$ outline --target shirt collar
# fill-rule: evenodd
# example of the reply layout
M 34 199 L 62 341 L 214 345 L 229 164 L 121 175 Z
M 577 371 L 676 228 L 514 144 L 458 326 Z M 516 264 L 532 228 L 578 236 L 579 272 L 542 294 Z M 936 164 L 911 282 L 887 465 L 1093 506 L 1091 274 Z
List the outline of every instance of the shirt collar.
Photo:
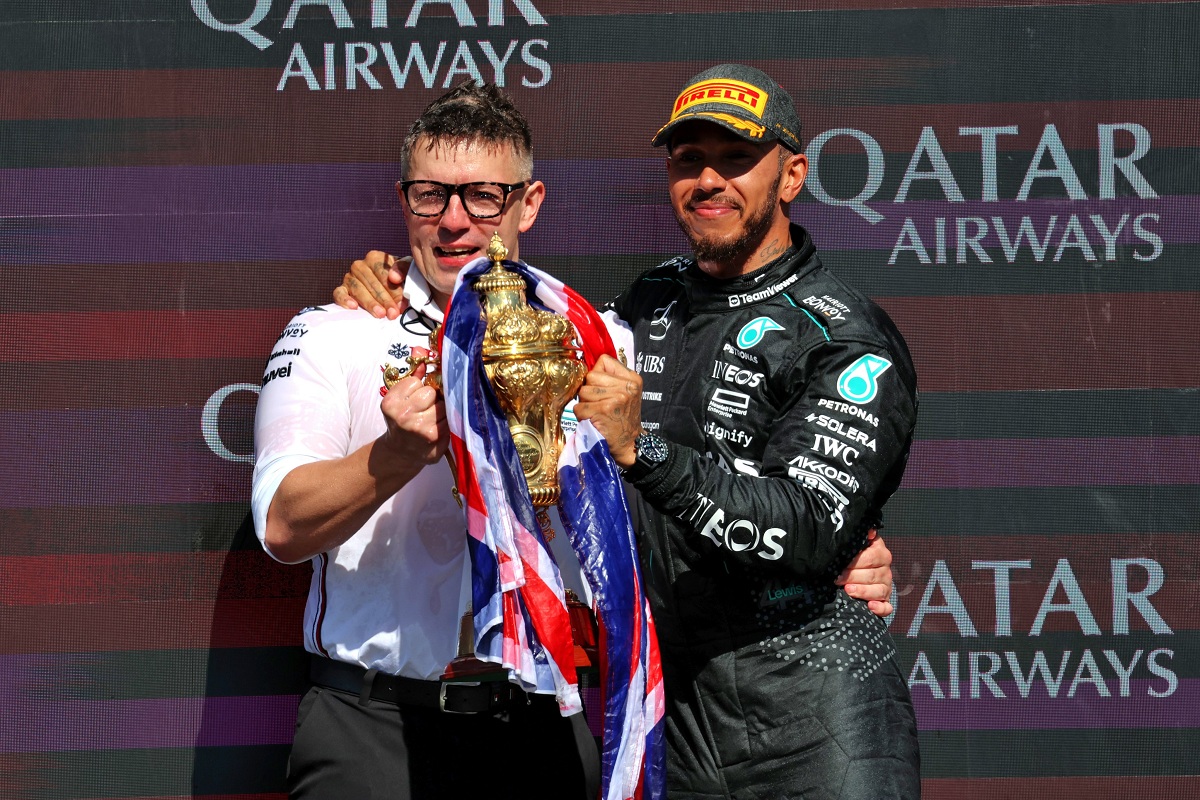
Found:
M 408 301 L 411 308 L 439 323 L 444 321 L 443 310 L 433 301 L 428 284 L 423 275 L 413 262 L 411 256 L 401 260 L 408 261 L 409 267 L 405 281 L 404 296 Z

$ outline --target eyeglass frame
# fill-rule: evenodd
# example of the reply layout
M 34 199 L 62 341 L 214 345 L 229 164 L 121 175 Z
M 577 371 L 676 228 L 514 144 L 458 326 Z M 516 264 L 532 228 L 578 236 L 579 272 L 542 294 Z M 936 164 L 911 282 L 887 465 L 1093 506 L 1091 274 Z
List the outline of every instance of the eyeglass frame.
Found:
M 509 198 L 514 192 L 529 186 L 532 182 L 528 180 L 510 184 L 491 181 L 475 181 L 456 184 L 451 184 L 430 180 L 420 179 L 418 180 L 397 181 L 396 187 L 408 210 L 416 216 L 424 218 L 438 217 L 444 214 L 448 208 L 451 197 L 457 195 L 466 213 L 474 219 L 494 219 L 503 215 Z M 467 187 L 482 185 L 499 187 L 504 192 L 499 211 L 495 214 L 483 216 L 472 214 L 467 208 L 463 190 Z M 407 196 L 408 188 L 419 183 L 425 183 L 437 185 L 446 190 L 445 204 L 438 212 L 429 214 L 416 212 Z

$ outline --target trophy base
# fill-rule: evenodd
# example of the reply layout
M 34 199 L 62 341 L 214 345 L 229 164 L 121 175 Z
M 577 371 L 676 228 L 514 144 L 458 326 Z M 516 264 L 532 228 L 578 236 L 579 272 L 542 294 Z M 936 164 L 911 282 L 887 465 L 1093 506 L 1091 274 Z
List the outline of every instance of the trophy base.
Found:
M 506 671 L 500 668 L 496 664 L 482 661 L 472 656 L 459 656 L 446 665 L 445 670 L 439 679 L 443 681 L 476 681 L 489 680 L 504 681 L 507 677 Z
M 590 608 L 579 600 L 575 593 L 567 590 L 567 606 L 574 645 L 574 659 L 576 668 L 598 667 L 599 663 L 597 622 Z
M 507 681 L 507 671 L 495 663 L 486 662 L 476 658 L 473 649 L 473 625 L 471 613 L 462 614 L 460 621 L 457 656 L 446 665 L 440 679 L 444 681 L 490 680 Z
M 591 609 L 581 601 L 573 591 L 567 590 L 566 596 L 568 614 L 574 646 L 573 651 L 575 668 L 599 668 L 599 662 L 597 621 Z M 446 665 L 441 680 L 477 680 L 482 678 L 504 680 L 508 672 L 494 663 L 483 661 L 475 657 L 473 650 L 473 625 L 469 611 L 460 618 L 458 655 Z
M 579 645 L 575 645 L 574 650 L 574 665 L 576 669 L 599 668 L 599 660 L 598 651 L 594 648 L 585 648 Z

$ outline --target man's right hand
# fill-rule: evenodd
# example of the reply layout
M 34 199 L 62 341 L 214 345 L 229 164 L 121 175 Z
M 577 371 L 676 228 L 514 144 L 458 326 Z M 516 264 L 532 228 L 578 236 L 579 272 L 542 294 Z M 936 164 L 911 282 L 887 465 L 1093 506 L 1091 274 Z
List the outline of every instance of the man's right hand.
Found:
M 893 577 L 891 567 L 893 557 L 876 528 L 871 528 L 868 533 L 869 545 L 855 556 L 850 563 L 836 579 L 835 583 L 842 586 L 848 595 L 857 599 L 867 601 L 868 609 L 877 616 L 884 617 L 890 616 L 895 610 L 891 602 L 893 586 Z
M 408 376 L 389 389 L 380 404 L 388 429 L 380 441 L 390 458 L 398 459 L 397 463 L 412 462 L 431 464 L 439 460 L 447 451 L 449 444 L 449 432 L 444 404 L 441 393 L 426 385 L 417 376 Z
M 347 309 L 363 308 L 379 318 L 397 319 L 407 307 L 407 300 L 403 295 L 404 283 L 410 263 L 409 259 L 398 260 L 382 251 L 370 251 L 363 259 L 354 261 L 343 279 L 343 284 L 334 290 L 333 299 L 336 304 Z

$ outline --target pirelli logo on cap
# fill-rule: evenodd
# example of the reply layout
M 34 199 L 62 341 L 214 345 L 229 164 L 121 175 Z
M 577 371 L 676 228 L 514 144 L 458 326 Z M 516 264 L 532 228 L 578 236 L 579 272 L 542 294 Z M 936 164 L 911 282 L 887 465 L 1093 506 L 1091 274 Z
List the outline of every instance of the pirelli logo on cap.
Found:
M 755 86 L 741 81 L 723 78 L 704 81 L 686 88 L 676 99 L 671 118 L 672 122 L 691 107 L 700 104 L 721 103 L 742 108 L 761 119 L 768 99 L 768 94 Z

